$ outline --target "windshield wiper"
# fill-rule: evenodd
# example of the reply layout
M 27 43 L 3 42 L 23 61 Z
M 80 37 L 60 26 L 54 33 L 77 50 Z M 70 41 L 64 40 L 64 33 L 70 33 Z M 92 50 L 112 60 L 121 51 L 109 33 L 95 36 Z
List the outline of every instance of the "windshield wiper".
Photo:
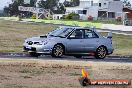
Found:
M 54 37 L 56 35 L 48 35 Z
M 57 35 L 59 36 L 51 35 L 49 36 L 56 37 L 64 38 L 66 37 L 62 36 Z
M 41 38 L 47 38 L 47 36 L 46 35 L 42 35 L 42 36 L 39 37 Z
M 64 36 L 54 36 L 56 37 L 65 38 Z

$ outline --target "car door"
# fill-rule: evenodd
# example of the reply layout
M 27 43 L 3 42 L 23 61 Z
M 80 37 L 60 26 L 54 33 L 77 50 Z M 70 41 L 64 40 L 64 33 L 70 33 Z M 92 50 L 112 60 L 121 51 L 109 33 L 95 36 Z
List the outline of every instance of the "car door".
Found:
M 75 30 L 68 36 L 67 41 L 66 49 L 67 53 L 79 53 L 83 52 L 84 48 L 84 30 L 80 29 L 77 29 Z
M 98 35 L 93 31 L 88 29 L 85 29 L 84 32 L 84 41 L 85 47 L 84 52 L 86 53 L 90 52 L 94 52 L 100 43 L 100 39 Z

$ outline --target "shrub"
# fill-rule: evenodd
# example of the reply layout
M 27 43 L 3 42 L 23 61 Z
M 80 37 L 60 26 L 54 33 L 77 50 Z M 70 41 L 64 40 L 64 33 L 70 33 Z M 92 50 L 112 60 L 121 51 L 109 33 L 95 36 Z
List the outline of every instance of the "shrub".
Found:
M 116 17 L 116 21 L 122 22 L 120 21 L 122 21 L 122 18 L 120 17 Z
M 89 21 L 92 21 L 93 19 L 92 15 L 91 17 L 90 15 L 88 18 Z
M 66 15 L 64 15 L 60 18 L 62 19 L 66 19 Z
M 73 13 L 71 13 L 63 17 L 64 18 L 69 20 L 73 19 L 71 20 L 79 20 L 80 17 L 79 14 Z
M 34 19 L 36 19 L 36 15 L 34 13 L 31 18 Z
M 44 19 L 48 20 L 52 20 L 54 18 L 50 15 L 49 15 L 44 18 Z

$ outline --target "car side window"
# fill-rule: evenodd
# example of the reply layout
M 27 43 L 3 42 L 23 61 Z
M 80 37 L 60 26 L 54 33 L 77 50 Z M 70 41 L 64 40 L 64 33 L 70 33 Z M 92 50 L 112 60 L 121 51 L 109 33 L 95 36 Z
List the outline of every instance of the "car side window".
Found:
M 98 38 L 98 35 L 94 32 L 90 30 L 86 29 L 88 30 L 85 30 L 85 35 L 84 33 L 85 38 Z
M 70 36 L 70 38 L 75 39 L 82 39 L 83 37 L 83 30 L 79 29 L 75 30 Z

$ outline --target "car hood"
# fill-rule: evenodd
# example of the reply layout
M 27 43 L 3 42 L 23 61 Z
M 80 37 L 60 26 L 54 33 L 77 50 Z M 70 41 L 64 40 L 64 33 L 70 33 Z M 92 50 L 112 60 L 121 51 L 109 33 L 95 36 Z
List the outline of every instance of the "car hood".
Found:
M 26 41 L 44 41 L 48 38 L 47 37 L 43 37 L 39 36 L 40 37 L 34 37 L 26 39 Z
M 38 36 L 40 37 L 35 37 L 29 38 L 25 40 L 26 42 L 29 41 L 36 42 L 47 41 L 54 40 L 52 41 L 56 40 L 54 41 L 59 40 L 60 40 L 60 37 L 53 37 L 47 36 L 49 37 L 43 36 Z

